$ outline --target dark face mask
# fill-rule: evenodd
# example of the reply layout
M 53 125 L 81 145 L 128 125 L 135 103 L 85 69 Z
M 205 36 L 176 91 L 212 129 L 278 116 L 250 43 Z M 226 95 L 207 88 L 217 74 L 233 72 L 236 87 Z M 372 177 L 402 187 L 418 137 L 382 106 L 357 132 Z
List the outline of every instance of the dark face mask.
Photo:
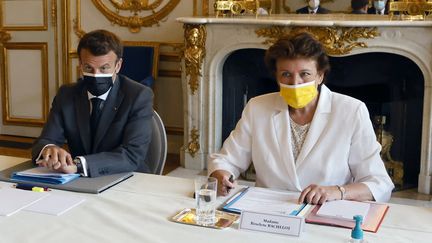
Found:
M 91 94 L 95 96 L 99 96 L 105 93 L 111 88 L 113 84 L 113 80 L 112 78 L 113 74 L 101 74 L 83 73 L 83 79 L 86 85 L 88 90 Z

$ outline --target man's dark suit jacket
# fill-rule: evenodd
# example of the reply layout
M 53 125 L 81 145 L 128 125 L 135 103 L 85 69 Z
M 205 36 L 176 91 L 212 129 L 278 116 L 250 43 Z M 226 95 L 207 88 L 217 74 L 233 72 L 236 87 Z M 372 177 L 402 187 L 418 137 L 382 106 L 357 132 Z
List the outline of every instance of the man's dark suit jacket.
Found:
M 319 6 L 316 12 L 318 14 L 326 14 L 330 13 L 330 10 L 327 9 L 320 6 Z M 309 14 L 308 6 L 301 8 L 297 10 L 296 11 L 297 14 Z
M 144 163 L 151 137 L 152 128 L 151 124 L 153 111 L 153 94 L 151 89 L 119 74 L 103 106 L 102 112 L 93 145 L 90 128 L 90 104 L 85 83 L 81 80 L 74 84 L 62 85 L 53 101 L 51 110 L 47 121 L 40 136 L 35 142 L 32 151 L 33 162 L 38 156 L 44 145 L 51 144 L 62 146 L 66 140 L 72 157 L 82 156 L 86 159 L 88 176 L 92 177 L 136 170 L 139 164 Z

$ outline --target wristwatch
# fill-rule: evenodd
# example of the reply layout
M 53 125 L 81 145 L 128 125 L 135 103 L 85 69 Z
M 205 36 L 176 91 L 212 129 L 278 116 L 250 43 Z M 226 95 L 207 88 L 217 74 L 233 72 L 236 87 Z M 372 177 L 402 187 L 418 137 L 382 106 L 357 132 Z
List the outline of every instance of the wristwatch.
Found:
M 344 187 L 339 185 L 337 185 L 337 187 L 339 190 L 341 194 L 341 200 L 344 200 L 345 199 L 345 195 L 346 191 Z
M 79 158 L 75 158 L 73 161 L 74 165 L 75 164 L 77 168 L 77 173 L 81 174 L 82 176 L 84 172 L 83 170 L 83 167 L 80 159 Z

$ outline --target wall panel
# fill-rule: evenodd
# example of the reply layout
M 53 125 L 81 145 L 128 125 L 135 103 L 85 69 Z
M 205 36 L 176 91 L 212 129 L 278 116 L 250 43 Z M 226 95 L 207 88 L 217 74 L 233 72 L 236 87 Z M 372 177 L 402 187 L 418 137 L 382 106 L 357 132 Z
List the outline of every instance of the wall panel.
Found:
M 14 0 L 6 0 L 2 2 L 2 19 L 3 27 L 8 30 L 47 30 L 47 0 L 22 0 L 18 1 Z
M 48 98 L 47 91 L 48 83 L 47 76 L 48 72 L 47 61 L 47 43 L 6 43 L 3 48 L 3 63 L 2 67 L 3 73 L 2 93 L 3 113 L 3 123 L 11 125 L 43 125 L 46 117 L 48 106 Z

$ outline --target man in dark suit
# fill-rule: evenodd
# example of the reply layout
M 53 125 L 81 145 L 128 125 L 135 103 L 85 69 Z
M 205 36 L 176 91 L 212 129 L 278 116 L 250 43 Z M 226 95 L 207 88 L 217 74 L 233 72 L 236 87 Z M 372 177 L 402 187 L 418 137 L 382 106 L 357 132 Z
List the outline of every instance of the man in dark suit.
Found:
M 79 173 L 83 176 L 93 177 L 136 170 L 139 164 L 144 163 L 151 137 L 151 128 L 153 93 L 150 89 L 124 76 L 118 74 L 122 64 L 123 47 L 119 38 L 112 33 L 104 30 L 97 30 L 88 33 L 81 38 L 77 50 L 82 77 L 77 83 L 62 85 L 53 101 L 51 110 L 47 121 L 40 136 L 36 141 L 32 150 L 32 158 L 35 163 L 63 173 Z M 61 148 L 66 140 L 69 151 Z
M 369 0 L 351 0 L 351 6 L 352 10 L 351 14 L 367 14 L 369 2 Z
M 308 6 L 306 6 L 297 10 L 296 11 L 297 14 L 327 14 L 331 12 L 327 9 L 320 6 L 320 0 L 309 0 L 308 2 Z

